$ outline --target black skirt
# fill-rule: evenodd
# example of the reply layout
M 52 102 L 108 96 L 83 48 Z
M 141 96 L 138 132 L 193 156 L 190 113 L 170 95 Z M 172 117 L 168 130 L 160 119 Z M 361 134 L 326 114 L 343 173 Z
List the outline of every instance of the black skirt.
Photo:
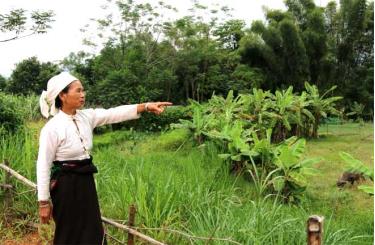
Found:
M 55 161 L 52 169 L 51 178 L 51 197 L 53 205 L 53 217 L 56 227 L 55 226 L 54 244 L 86 244 L 106 244 L 97 195 L 93 174 L 97 172 L 96 168 L 92 163 L 92 158 L 88 159 L 75 161 Z

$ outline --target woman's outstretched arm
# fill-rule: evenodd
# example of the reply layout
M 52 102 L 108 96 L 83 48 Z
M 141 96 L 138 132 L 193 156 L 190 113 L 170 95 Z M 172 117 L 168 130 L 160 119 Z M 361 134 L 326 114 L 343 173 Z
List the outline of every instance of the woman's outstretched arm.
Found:
M 92 109 L 84 110 L 91 119 L 92 124 L 92 128 L 93 128 L 107 124 L 111 124 L 129 120 L 138 119 L 141 113 L 146 111 L 154 114 L 159 115 L 163 112 L 165 107 L 173 104 L 169 102 L 149 102 L 147 103 L 138 104 L 130 105 L 124 105 L 112 108 L 106 109 Z

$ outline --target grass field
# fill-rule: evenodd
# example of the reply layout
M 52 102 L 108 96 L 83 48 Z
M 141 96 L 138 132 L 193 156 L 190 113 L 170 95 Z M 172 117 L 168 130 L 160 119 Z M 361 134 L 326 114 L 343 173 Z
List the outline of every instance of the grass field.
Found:
M 316 166 L 320 174 L 310 178 L 306 194 L 300 205 L 291 205 L 281 204 L 271 198 L 266 199 L 257 197 L 250 183 L 241 177 L 232 176 L 228 172 L 228 168 L 217 156 L 217 150 L 209 143 L 199 147 L 194 147 L 186 132 L 182 130 L 169 131 L 162 134 L 149 134 L 130 131 L 118 131 L 96 136 L 94 142 L 94 160 L 100 172 L 96 175 L 97 187 L 103 216 L 110 217 L 121 222 L 127 219 L 129 205 L 134 203 L 137 208 L 136 224 L 142 232 L 169 244 L 236 244 L 232 241 L 242 244 L 306 244 L 305 224 L 309 215 L 316 214 L 325 216 L 324 235 L 325 244 L 373 244 L 374 213 L 373 198 L 351 186 L 338 190 L 335 183 L 343 171 L 344 165 L 339 155 L 340 151 L 348 152 L 373 168 L 374 157 L 373 125 L 344 124 L 324 126 L 320 129 L 321 138 L 314 140 L 308 140 L 306 157 L 321 157 L 324 159 Z M 0 150 L 0 157 L 9 159 L 15 169 L 35 181 L 35 161 L 37 152 L 37 136 L 41 123 L 32 123 L 25 135 L 20 135 L 13 139 L 2 139 Z M 36 198 L 34 192 L 16 196 L 14 210 L 20 220 L 37 221 L 36 212 Z M 17 221 L 13 227 L 7 227 L 0 222 L 0 238 L 21 236 L 25 231 L 24 221 Z M 123 241 L 126 237 L 122 232 L 107 226 L 108 232 Z M 28 190 L 17 184 L 18 194 Z M 213 238 L 211 240 L 197 239 L 197 237 Z M 3 180 L 3 172 L 0 179 Z

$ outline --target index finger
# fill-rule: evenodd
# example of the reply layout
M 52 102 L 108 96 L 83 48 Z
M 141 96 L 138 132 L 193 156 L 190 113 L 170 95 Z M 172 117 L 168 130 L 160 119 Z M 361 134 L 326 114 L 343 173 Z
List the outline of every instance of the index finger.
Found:
M 170 106 L 174 104 L 170 102 L 169 102 L 160 102 L 159 101 L 158 106 Z

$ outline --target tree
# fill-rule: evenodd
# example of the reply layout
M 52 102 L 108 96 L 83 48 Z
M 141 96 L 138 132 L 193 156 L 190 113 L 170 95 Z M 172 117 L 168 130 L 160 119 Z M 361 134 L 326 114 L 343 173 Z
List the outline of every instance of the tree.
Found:
M 147 97 L 148 93 L 141 85 L 138 79 L 131 71 L 127 70 L 121 70 L 119 71 L 111 71 L 106 78 L 98 83 L 97 87 L 98 91 L 97 96 L 97 103 L 105 107 L 109 107 L 114 105 L 139 103 L 139 101 L 146 101 L 150 99 Z
M 50 23 L 54 21 L 53 19 L 54 13 L 51 11 L 33 11 L 29 17 L 26 16 L 26 10 L 21 8 L 12 10 L 8 13 L 0 14 L 0 32 L 4 33 L 0 38 L 0 42 L 6 42 L 22 38 L 36 34 L 42 34 L 47 32 L 47 30 L 51 28 Z
M 308 69 L 309 61 L 307 56 L 305 47 L 297 28 L 294 23 L 288 20 L 284 20 L 280 22 L 280 30 L 281 36 L 283 40 L 284 62 L 284 67 L 283 71 L 284 75 L 284 81 L 285 83 L 293 86 L 298 91 L 302 91 L 304 81 L 309 80 L 309 73 Z
M 240 39 L 245 35 L 244 28 L 246 23 L 242 20 L 229 20 L 224 23 L 219 25 L 213 33 L 214 35 L 218 37 L 218 41 L 220 42 L 222 47 L 225 48 L 232 50 L 236 50 L 238 48 Z
M 339 10 L 335 3 L 330 3 L 327 8 L 325 13 L 329 20 L 328 24 L 329 48 L 333 54 L 333 67 L 335 83 L 340 86 L 338 90 L 344 97 L 345 106 L 348 106 L 355 101 L 365 104 L 368 110 L 373 107 L 373 57 L 374 29 L 373 21 L 374 11 L 374 3 L 363 0 L 341 0 Z
M 94 56 L 89 54 L 82 51 L 80 51 L 76 54 L 72 52 L 68 56 L 67 58 L 66 56 L 60 64 L 63 70 L 67 70 L 77 75 L 81 80 L 84 84 L 85 90 L 89 92 L 91 89 L 91 87 L 95 86 L 97 80 L 94 76 L 94 71 L 93 67 L 95 59 L 95 57 Z
M 154 6 L 147 4 L 139 4 L 131 0 L 122 0 L 114 2 L 108 1 L 108 5 L 114 3 L 115 8 L 106 7 L 109 12 L 104 18 L 96 19 L 98 36 L 102 38 L 104 47 L 97 56 L 80 53 L 70 56 L 64 61 L 64 65 L 86 80 L 90 86 L 85 86 L 94 103 L 102 103 L 107 100 L 119 105 L 123 95 L 135 99 L 123 89 L 138 89 L 137 96 L 154 100 L 167 99 L 177 103 L 184 103 L 190 98 L 202 102 L 210 98 L 213 93 L 220 95 L 227 94 L 229 90 L 246 93 L 255 88 L 274 91 L 292 86 L 295 92 L 302 92 L 306 80 L 324 91 L 336 85 L 340 88 L 331 93 L 330 96 L 345 95 L 343 104 L 350 105 L 353 100 L 363 104 L 370 110 L 373 99 L 373 3 L 362 0 L 343 0 L 340 6 L 331 1 L 325 8 L 314 5 L 314 0 L 286 0 L 287 11 L 265 9 L 266 21 L 254 21 L 249 29 L 245 29 L 244 21 L 235 19 L 219 19 L 223 14 L 228 16 L 227 7 L 220 10 L 210 9 L 194 1 L 190 14 L 174 21 L 166 21 L 163 16 L 164 10 L 174 11 L 173 7 L 161 2 Z M 116 100 L 102 98 L 98 100 L 104 85 L 111 86 L 112 81 L 119 88 L 111 92 Z M 299 106 L 302 108 L 306 104 L 302 97 Z M 129 82 L 121 79 L 121 74 L 129 78 Z M 291 128 L 299 132 L 303 128 Z
M 45 63 L 40 63 L 35 56 L 25 60 L 24 60 L 17 64 L 10 77 L 8 85 L 6 89 L 9 92 L 17 94 L 21 94 L 25 95 L 33 93 L 40 94 L 42 90 L 46 90 L 46 86 L 47 82 L 51 77 L 59 72 L 58 66 L 49 62 Z
M 277 10 L 267 10 L 266 15 L 268 26 L 258 21 L 253 23 L 250 32 L 241 39 L 239 51 L 242 58 L 242 62 L 246 63 L 251 67 L 257 67 L 261 69 L 267 78 L 262 88 L 267 89 L 275 90 L 279 88 L 285 88 L 291 85 L 298 91 L 303 90 L 303 82 L 309 79 L 309 72 L 308 68 L 309 62 L 305 47 L 302 38 L 301 32 L 294 22 L 293 18 L 290 13 Z
M 4 78 L 4 77 L 0 75 L 0 92 L 4 92 L 4 91 L 6 87 L 6 78 Z

